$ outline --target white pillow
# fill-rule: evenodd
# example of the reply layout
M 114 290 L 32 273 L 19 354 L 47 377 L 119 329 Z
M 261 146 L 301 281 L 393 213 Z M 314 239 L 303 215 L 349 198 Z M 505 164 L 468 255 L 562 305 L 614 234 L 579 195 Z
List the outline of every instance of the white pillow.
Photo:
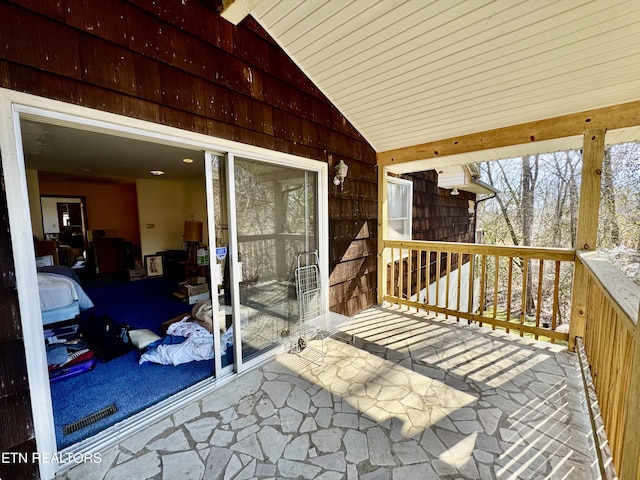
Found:
M 148 329 L 138 329 L 136 330 L 129 330 L 129 337 L 133 345 L 137 348 L 141 350 L 145 348 L 150 344 L 162 338 Z

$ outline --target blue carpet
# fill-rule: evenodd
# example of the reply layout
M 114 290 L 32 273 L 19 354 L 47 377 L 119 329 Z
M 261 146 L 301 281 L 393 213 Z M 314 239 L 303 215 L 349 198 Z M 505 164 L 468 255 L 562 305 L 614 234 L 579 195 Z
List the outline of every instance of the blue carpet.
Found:
M 72 445 L 192 385 L 213 375 L 213 360 L 193 362 L 176 366 L 169 366 L 150 364 L 138 365 L 139 351 L 132 351 L 107 363 L 98 363 L 92 371 L 52 384 L 51 388 L 57 444 L 59 449 Z M 177 281 L 164 278 L 153 278 L 132 282 L 122 282 L 104 285 L 84 286 L 86 292 L 94 302 L 95 307 L 84 314 L 102 315 L 107 314 L 118 321 L 126 323 L 135 328 L 147 328 L 162 336 L 161 323 L 176 316 L 190 311 L 191 307 L 172 296 Z M 112 404 L 119 408 L 115 414 L 69 435 L 63 435 L 63 427 Z M 223 357 L 223 365 L 227 364 L 227 358 Z

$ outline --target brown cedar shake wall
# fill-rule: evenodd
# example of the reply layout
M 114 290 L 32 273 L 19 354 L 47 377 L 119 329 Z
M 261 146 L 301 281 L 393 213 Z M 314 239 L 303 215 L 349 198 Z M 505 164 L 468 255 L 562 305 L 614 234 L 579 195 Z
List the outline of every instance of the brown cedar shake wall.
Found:
M 2 167 L 0 162 L 0 179 L 1 183 L 0 196 L 0 454 L 3 458 L 0 462 L 0 479 L 25 479 L 38 478 L 39 474 L 36 465 L 30 463 L 5 461 L 12 458 L 12 454 L 27 454 L 29 459 L 36 446 L 33 425 L 27 375 L 26 361 L 19 309 L 12 249 Z

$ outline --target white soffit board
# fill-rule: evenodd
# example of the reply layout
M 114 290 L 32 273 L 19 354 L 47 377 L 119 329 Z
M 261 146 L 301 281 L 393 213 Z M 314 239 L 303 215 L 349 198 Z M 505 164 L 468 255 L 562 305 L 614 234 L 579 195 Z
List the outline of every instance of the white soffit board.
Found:
M 605 143 L 608 145 L 613 145 L 623 143 L 640 141 L 640 126 L 632 127 L 607 131 L 605 139 Z
M 367 139 L 378 152 L 579 112 L 640 99 L 640 2 L 636 0 L 456 0 L 262 0 L 251 13 L 310 78 Z

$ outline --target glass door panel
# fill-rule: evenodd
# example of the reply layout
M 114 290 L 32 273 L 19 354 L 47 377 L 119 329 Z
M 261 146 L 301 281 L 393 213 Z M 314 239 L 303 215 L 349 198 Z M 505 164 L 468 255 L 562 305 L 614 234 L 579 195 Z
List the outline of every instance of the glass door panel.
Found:
M 296 292 L 295 275 L 299 255 L 318 250 L 317 206 L 318 176 L 317 172 L 243 158 L 236 157 L 234 169 L 235 204 L 237 239 L 240 314 L 243 362 L 264 352 L 286 339 L 296 329 L 300 316 Z

